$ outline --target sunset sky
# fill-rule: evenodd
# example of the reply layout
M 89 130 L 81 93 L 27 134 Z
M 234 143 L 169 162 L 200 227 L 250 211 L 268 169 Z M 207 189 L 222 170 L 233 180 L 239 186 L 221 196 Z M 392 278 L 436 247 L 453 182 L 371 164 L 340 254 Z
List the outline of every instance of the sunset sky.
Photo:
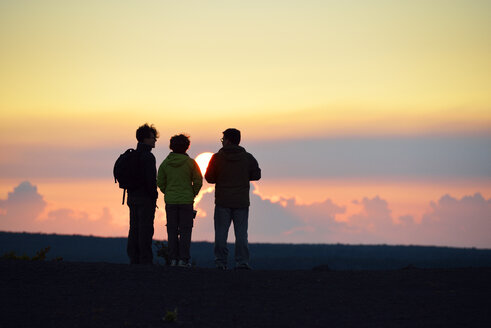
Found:
M 258 159 L 264 177 L 251 188 L 252 201 L 249 237 L 251 242 L 379 244 L 415 244 L 491 248 L 491 1 L 479 0 L 391 1 L 387 0 L 219 1 L 5 1 L 0 3 L 0 230 L 78 234 L 102 236 L 126 236 L 128 228 L 128 208 L 121 205 L 122 191 L 114 183 L 111 170 L 117 155 L 136 145 L 135 129 L 146 122 L 155 124 L 161 135 L 154 150 L 158 166 L 167 154 L 169 137 L 183 131 L 191 136 L 190 156 L 219 150 L 222 131 L 231 126 L 242 130 L 242 145 Z M 204 183 L 192 240 L 213 240 L 213 186 Z M 159 195 L 155 239 L 166 239 L 163 195 Z

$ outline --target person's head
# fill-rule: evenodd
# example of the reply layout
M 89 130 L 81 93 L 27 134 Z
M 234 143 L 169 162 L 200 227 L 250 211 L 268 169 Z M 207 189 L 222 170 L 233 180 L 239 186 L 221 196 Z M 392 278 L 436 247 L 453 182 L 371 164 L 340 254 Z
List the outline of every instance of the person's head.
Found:
M 234 128 L 230 128 L 223 131 L 223 137 L 222 142 L 225 146 L 226 143 L 229 143 L 235 145 L 239 145 L 241 139 L 241 135 L 240 131 Z
M 188 149 L 190 145 L 190 143 L 189 136 L 182 134 L 178 134 L 180 135 L 175 135 L 170 139 L 170 143 L 169 147 L 173 152 L 178 153 L 185 154 Z
M 146 122 L 145 124 L 139 127 L 136 131 L 136 137 L 139 143 L 141 143 L 149 145 L 153 148 L 155 147 L 155 143 L 159 135 L 158 131 L 156 129 L 153 125 L 148 125 Z

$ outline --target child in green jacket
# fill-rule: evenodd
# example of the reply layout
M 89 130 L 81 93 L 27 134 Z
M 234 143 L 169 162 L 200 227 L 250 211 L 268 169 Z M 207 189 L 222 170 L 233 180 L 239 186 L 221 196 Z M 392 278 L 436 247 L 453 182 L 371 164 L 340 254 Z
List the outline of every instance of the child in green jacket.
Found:
M 172 151 L 161 164 L 158 171 L 157 180 L 157 185 L 164 195 L 166 215 L 167 219 L 168 247 L 169 255 L 172 266 L 177 266 L 189 267 L 191 236 L 194 216 L 193 203 L 202 186 L 202 174 L 195 160 L 189 157 L 186 152 L 188 150 L 190 143 L 188 136 L 181 134 L 173 136 L 170 140 L 170 148 Z

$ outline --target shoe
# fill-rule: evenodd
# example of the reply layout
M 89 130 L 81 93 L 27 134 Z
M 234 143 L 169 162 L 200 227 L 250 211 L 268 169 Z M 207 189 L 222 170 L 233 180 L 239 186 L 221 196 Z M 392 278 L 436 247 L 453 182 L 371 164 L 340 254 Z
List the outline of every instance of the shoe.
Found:
M 190 261 L 184 260 L 179 260 L 178 264 L 176 264 L 180 267 L 187 267 L 187 268 L 191 267 L 191 263 L 188 262 Z
M 178 265 L 178 261 L 176 260 L 171 260 L 170 266 L 174 267 Z
M 223 264 L 218 264 L 217 266 L 216 264 L 216 269 L 218 270 L 225 271 L 227 270 L 227 266 Z
M 252 268 L 246 263 L 242 263 L 244 264 L 241 264 L 235 267 L 235 270 L 252 270 Z

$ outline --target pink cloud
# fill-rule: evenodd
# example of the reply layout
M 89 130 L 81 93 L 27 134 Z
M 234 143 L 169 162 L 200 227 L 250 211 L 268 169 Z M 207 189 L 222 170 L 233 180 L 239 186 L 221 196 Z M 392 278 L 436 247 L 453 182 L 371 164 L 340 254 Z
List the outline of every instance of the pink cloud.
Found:
M 395 224 L 387 201 L 377 196 L 373 198 L 364 198 L 360 201 L 356 200 L 352 203 L 361 207 L 359 212 L 349 217 L 344 228 L 337 237 L 343 242 L 354 243 L 373 244 L 394 243 L 398 238 L 394 238 L 397 228 Z
M 359 201 L 353 201 L 354 205 L 360 207 L 358 212 L 348 217 L 347 222 L 338 222 L 335 216 L 346 213 L 346 207 L 335 203 L 329 199 L 322 202 L 305 205 L 297 204 L 294 198 L 278 198 L 275 202 L 264 198 L 258 193 L 252 193 L 249 223 L 249 239 L 254 242 L 315 243 L 383 244 L 413 244 L 472 247 L 491 247 L 491 241 L 488 236 L 491 229 L 491 200 L 486 200 L 479 194 L 464 197 L 460 200 L 447 196 L 442 197 L 438 203 L 431 203 L 431 211 L 425 214 L 422 223 L 416 223 L 412 215 L 394 217 L 387 201 L 379 196 L 371 198 L 366 197 Z M 200 240 L 213 240 L 213 191 L 204 196 L 199 205 L 207 214 L 205 218 L 200 218 L 195 226 L 196 235 L 201 237 Z M 230 232 L 229 241 L 233 241 L 233 232 Z
M 362 205 L 362 209 L 360 213 L 354 215 L 349 218 L 349 225 L 355 227 L 359 227 L 371 231 L 375 231 L 385 227 L 392 224 L 391 210 L 389 209 L 387 201 L 377 196 L 371 199 L 365 197 L 361 202 L 355 201 L 352 203 Z
M 44 216 L 47 204 L 42 195 L 38 192 L 37 187 L 26 181 L 21 183 L 10 192 L 5 200 L 0 199 L 0 229 L 5 231 L 57 233 L 64 234 L 75 234 L 105 236 L 124 236 L 127 232 L 127 227 L 123 227 L 116 225 L 108 208 L 103 208 L 100 214 L 92 215 L 84 211 L 62 208 L 51 210 Z
M 27 181 L 24 181 L 14 188 L 13 192 L 9 192 L 6 199 L 0 199 L 0 229 L 7 231 L 28 231 L 32 223 L 39 217 L 46 207 L 46 203 L 42 195 L 38 194 L 37 187 Z
M 434 244 L 441 245 L 445 245 L 449 244 L 466 247 L 491 247 L 491 198 L 486 200 L 479 192 L 471 196 L 465 196 L 460 199 L 447 195 L 443 196 L 438 202 L 431 202 L 431 210 L 423 216 L 421 227 L 425 231 L 420 231 L 422 236 L 433 237 Z
M 336 222 L 336 215 L 346 213 L 346 207 L 335 204 L 332 200 L 328 199 L 322 202 L 318 202 L 306 205 L 298 204 L 292 199 L 289 199 L 285 208 L 289 212 L 294 213 L 298 219 L 302 222 L 301 226 L 296 227 L 288 232 L 288 237 L 291 242 L 305 242 L 307 241 L 313 243 L 332 243 L 337 237 L 338 231 L 342 230 L 344 223 Z
M 84 211 L 80 211 L 64 208 L 54 210 L 49 212 L 44 220 L 38 221 L 36 225 L 40 232 L 47 232 L 47 233 L 55 231 L 61 234 L 77 234 L 103 236 L 124 236 L 127 232 L 127 227 L 118 226 L 114 224 L 113 218 L 108 208 L 104 207 L 101 214 L 91 215 Z
M 249 212 L 249 240 L 253 242 L 290 242 L 285 237 L 290 229 L 303 225 L 303 221 L 293 213 L 279 203 L 263 198 L 251 192 L 251 206 Z M 198 211 L 206 213 L 206 217 L 200 217 L 196 219 L 193 231 L 193 240 L 208 240 L 212 241 L 214 237 L 213 217 L 214 213 L 214 190 L 211 191 L 204 194 L 197 207 Z M 232 225 L 229 234 L 229 241 L 234 241 Z
M 339 243 L 362 244 L 412 244 L 491 248 L 491 199 L 486 199 L 479 193 L 458 199 L 448 195 L 443 196 L 436 202 L 431 202 L 428 211 L 423 216 L 421 223 L 416 223 L 411 214 L 394 218 L 389 203 L 379 196 L 364 199 L 345 205 L 336 204 L 331 199 L 311 204 L 297 204 L 294 198 L 280 198 L 276 201 L 264 198 L 258 193 L 251 193 L 251 203 L 249 221 L 249 241 L 254 242 L 281 243 Z M 20 231 L 107 236 L 123 236 L 127 234 L 127 226 L 116 223 L 107 207 L 99 213 L 89 213 L 85 211 L 66 208 L 54 209 L 46 213 L 46 202 L 35 186 L 26 181 L 20 184 L 4 199 L 0 199 L 0 229 L 7 231 Z M 213 241 L 214 235 L 213 219 L 214 205 L 214 192 L 212 190 L 204 194 L 197 207 L 201 215 L 195 221 L 193 232 L 193 241 L 205 240 Z M 156 235 L 166 238 L 165 227 L 163 232 L 159 230 L 163 223 L 164 211 L 158 210 L 156 220 Z M 348 206 L 356 206 L 359 211 L 349 216 L 345 222 L 336 221 L 336 216 L 346 214 Z M 229 236 L 229 241 L 234 242 L 232 227 Z
M 264 198 L 254 190 L 254 184 L 251 196 L 251 205 L 249 213 L 249 240 L 253 242 L 276 243 L 328 243 L 333 241 L 333 235 L 344 225 L 335 220 L 335 215 L 345 213 L 345 207 L 337 205 L 330 200 L 306 205 L 297 204 L 294 198 L 280 198 L 275 201 Z M 214 204 L 214 191 L 205 194 L 197 207 L 207 213 L 206 217 L 196 219 L 193 234 L 198 240 L 213 240 L 214 232 L 213 222 Z M 229 233 L 229 241 L 234 241 L 232 227 Z

